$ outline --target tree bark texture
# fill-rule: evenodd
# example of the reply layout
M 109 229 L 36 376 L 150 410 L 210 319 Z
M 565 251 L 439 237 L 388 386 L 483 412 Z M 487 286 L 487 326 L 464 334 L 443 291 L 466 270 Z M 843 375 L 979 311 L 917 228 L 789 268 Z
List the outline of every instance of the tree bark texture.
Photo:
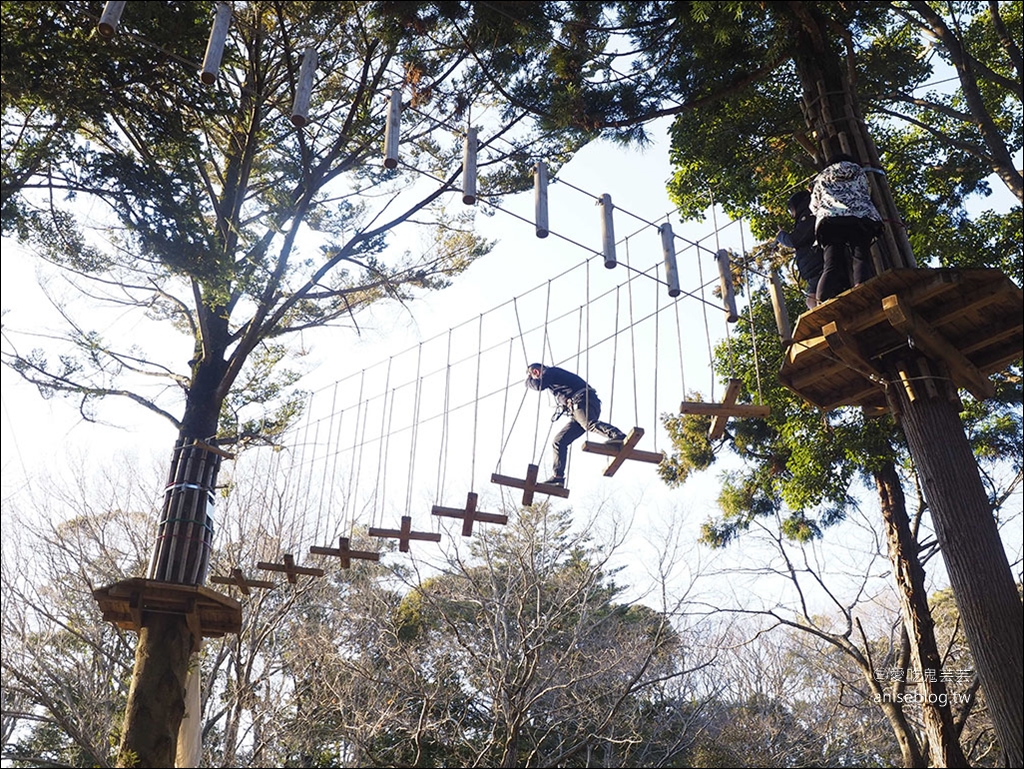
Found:
M 890 391 L 919 476 L 976 668 L 1008 766 L 1022 766 L 1024 755 L 1024 610 L 972 451 L 959 418 L 958 407 L 943 385 L 929 397 L 927 386 L 901 385 L 898 370 L 887 377 L 892 384 Z M 914 366 L 918 371 L 940 370 L 939 364 L 929 360 L 926 366 Z
M 922 711 L 931 765 L 937 767 L 969 767 L 968 762 L 962 751 L 953 719 L 945 683 L 938 674 L 941 668 L 941 660 L 934 634 L 934 624 L 928 603 L 925 585 L 925 573 L 919 558 L 917 541 L 912 534 L 903 492 L 895 466 L 890 461 L 874 474 L 887 535 L 888 551 L 899 596 L 904 623 L 910 642 L 912 662 L 919 675 L 931 670 L 932 676 L 922 675 L 918 687 L 923 699 Z
M 179 728 L 184 714 L 188 666 L 193 647 L 193 638 L 184 616 L 154 613 L 147 616 L 139 635 L 131 687 L 129 693 L 125 718 L 125 727 L 117 759 L 117 767 L 174 767 Z

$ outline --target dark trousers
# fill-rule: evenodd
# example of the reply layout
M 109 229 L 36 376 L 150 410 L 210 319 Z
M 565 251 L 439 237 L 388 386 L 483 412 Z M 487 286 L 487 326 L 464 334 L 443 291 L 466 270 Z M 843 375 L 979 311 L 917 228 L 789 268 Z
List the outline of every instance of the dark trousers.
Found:
M 871 244 L 877 235 L 880 223 L 856 217 L 834 217 L 821 220 L 817 230 L 817 239 L 823 250 L 823 268 L 816 294 L 819 302 L 823 302 L 836 296 L 851 287 L 851 276 L 853 286 L 859 285 L 874 276 L 874 271 L 870 251 Z
M 569 445 L 588 431 L 594 431 L 610 439 L 625 439 L 624 433 L 609 423 L 599 421 L 601 404 L 596 395 L 592 392 L 587 396 L 581 396 L 572 403 L 571 420 L 555 435 L 552 446 L 554 451 L 553 476 L 564 479 Z

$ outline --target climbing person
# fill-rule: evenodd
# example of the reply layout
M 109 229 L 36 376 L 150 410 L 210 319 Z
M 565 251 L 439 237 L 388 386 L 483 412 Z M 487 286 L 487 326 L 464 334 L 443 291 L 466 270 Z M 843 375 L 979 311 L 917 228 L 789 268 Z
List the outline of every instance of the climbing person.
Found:
M 821 248 L 815 241 L 815 216 L 810 212 L 811 193 L 807 190 L 800 190 L 792 195 L 787 202 L 788 211 L 795 221 L 791 233 L 780 229 L 776 239 L 779 244 L 785 247 L 794 249 L 798 273 L 805 284 L 805 301 L 808 308 L 813 309 L 817 304 L 816 292 L 823 268 L 823 256 Z
M 596 392 L 585 380 L 573 373 L 557 367 L 547 367 L 540 363 L 531 363 L 528 367 L 528 377 L 525 383 L 528 388 L 539 391 L 550 390 L 560 407 L 556 418 L 564 413 L 571 417 L 571 421 L 558 432 L 553 441 L 553 475 L 545 483 L 561 486 L 565 485 L 565 471 L 569 445 L 587 431 L 592 430 L 608 438 L 606 445 L 621 447 L 626 437 L 623 432 L 611 424 L 599 421 L 601 404 Z
M 852 285 L 857 286 L 875 275 L 869 247 L 882 230 L 882 219 L 871 199 L 866 177 L 859 163 L 851 155 L 841 154 L 830 159 L 829 165 L 815 178 L 809 208 L 815 217 L 815 235 L 823 251 L 823 267 L 817 290 L 817 301 L 821 303 L 834 297 L 851 287 L 850 271 L 852 266 Z

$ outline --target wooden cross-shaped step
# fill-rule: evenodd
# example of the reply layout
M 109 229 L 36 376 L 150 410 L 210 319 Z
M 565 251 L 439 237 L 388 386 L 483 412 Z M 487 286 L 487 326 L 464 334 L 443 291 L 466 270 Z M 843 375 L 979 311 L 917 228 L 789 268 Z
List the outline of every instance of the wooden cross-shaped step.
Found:
M 472 527 L 475 522 L 487 523 L 506 524 L 509 518 L 505 515 L 486 513 L 477 511 L 478 494 L 470 491 L 467 496 L 466 509 L 453 508 L 436 505 L 432 506 L 432 514 L 443 517 L 463 518 L 462 536 L 467 537 L 472 535 Z
M 346 537 L 339 537 L 340 544 L 339 548 L 332 548 L 320 546 L 310 546 L 310 553 L 313 554 L 336 556 L 340 558 L 342 568 L 350 568 L 352 558 L 374 561 L 379 561 L 380 557 L 379 553 L 370 551 L 366 551 L 350 550 L 350 539 Z
M 292 554 L 283 554 L 283 564 L 264 562 L 257 563 L 257 567 L 261 569 L 285 573 L 289 582 L 293 584 L 297 584 L 297 576 L 302 575 L 320 577 L 324 576 L 324 570 L 319 568 L 298 566 L 295 562 Z
M 370 536 L 386 538 L 397 538 L 399 541 L 399 550 L 404 553 L 409 551 L 410 540 L 438 542 L 442 541 L 439 533 L 419 532 L 411 531 L 411 516 L 401 516 L 402 525 L 400 530 L 388 529 L 370 528 L 368 532 Z
M 232 585 L 238 587 L 243 595 L 250 596 L 250 588 L 254 588 L 269 589 L 275 586 L 275 582 L 264 580 L 252 580 L 246 579 L 241 568 L 236 567 L 231 570 L 230 575 L 226 577 L 222 576 L 216 575 L 210 577 L 210 582 L 217 584 Z
M 582 449 L 585 452 L 614 457 L 603 474 L 608 477 L 613 476 L 620 466 L 628 459 L 652 463 L 660 463 L 664 458 L 663 453 L 637 450 L 635 446 L 644 435 L 644 430 L 639 427 L 634 427 L 627 436 L 621 445 L 609 445 L 605 443 L 598 443 L 584 442 Z
M 537 465 L 529 464 L 525 480 L 497 474 L 492 474 L 490 482 L 523 490 L 522 506 L 533 505 L 533 497 L 535 493 L 539 493 L 568 499 L 569 490 L 560 485 L 537 482 L 537 478 L 539 469 Z
M 682 402 L 680 409 L 681 414 L 706 415 L 712 415 L 713 419 L 708 435 L 709 440 L 717 440 L 723 436 L 729 416 L 766 418 L 770 413 L 770 407 L 765 405 L 745 404 L 736 404 L 742 385 L 741 380 L 733 378 L 729 382 L 725 396 L 722 403 L 702 402 Z

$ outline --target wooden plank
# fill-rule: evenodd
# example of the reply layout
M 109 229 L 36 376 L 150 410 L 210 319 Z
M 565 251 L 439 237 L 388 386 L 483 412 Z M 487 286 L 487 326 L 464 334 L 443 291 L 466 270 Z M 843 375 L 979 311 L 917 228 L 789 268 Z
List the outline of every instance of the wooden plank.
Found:
M 1012 340 L 1015 335 L 1021 335 L 1024 329 L 1021 324 L 1018 323 L 1004 329 L 990 333 L 985 337 L 972 344 L 965 346 L 960 350 L 967 356 L 991 346 L 994 346 L 1006 341 Z M 1012 353 L 1019 356 L 1021 351 L 1019 345 Z
M 912 339 L 916 347 L 926 354 L 944 361 L 958 384 L 965 387 L 980 401 L 992 397 L 995 391 L 994 385 L 958 350 L 913 311 L 910 306 L 897 295 L 890 295 L 882 300 L 883 309 L 891 325 Z
M 320 546 L 310 546 L 310 554 L 326 555 L 339 557 L 342 568 L 351 568 L 351 558 L 373 561 L 379 561 L 380 557 L 379 552 L 351 550 L 349 537 L 339 537 L 339 548 L 332 548 Z
M 750 404 L 727 404 L 695 401 L 687 402 L 683 401 L 680 406 L 680 413 L 693 415 L 720 416 L 732 416 L 754 418 L 764 418 L 770 415 L 770 407 L 766 405 Z
M 494 473 L 491 477 L 491 482 L 496 484 L 524 490 L 522 505 L 527 506 L 533 504 L 533 497 L 535 493 L 539 493 L 562 498 L 568 498 L 569 490 L 562 486 L 537 482 L 539 467 L 534 464 L 529 464 L 526 479 L 519 479 Z
M 607 477 L 613 476 L 618 469 L 625 461 L 633 450 L 635 446 L 644 435 L 644 430 L 638 427 L 634 427 L 627 436 L 622 446 L 606 468 L 603 475 Z
M 804 365 L 807 358 L 814 358 L 813 364 L 831 359 L 828 346 L 824 336 L 819 335 L 806 339 L 793 342 L 786 351 L 786 365 L 793 366 Z
M 850 334 L 839 328 L 837 322 L 833 321 L 823 327 L 824 336 L 830 350 L 849 367 L 869 380 L 874 381 L 882 387 L 885 381 L 884 375 L 877 368 L 863 353 L 856 339 Z
M 284 554 L 283 559 L 284 563 L 280 564 L 261 561 L 257 563 L 257 568 L 265 570 L 285 573 L 289 582 L 296 585 L 298 575 L 304 575 L 318 577 L 322 577 L 325 573 L 323 569 L 312 567 L 306 567 L 300 566 L 295 563 L 294 558 L 291 554 Z
M 402 516 L 401 529 L 397 530 L 390 529 L 370 528 L 368 532 L 370 536 L 385 538 L 395 538 L 399 540 L 399 551 L 408 552 L 411 540 L 435 542 L 441 542 L 441 534 L 429 532 L 419 532 L 411 530 L 411 516 Z
M 615 456 L 619 454 L 621 449 L 614 446 L 610 446 L 604 443 L 599 443 L 585 442 L 581 448 L 584 452 L 607 456 Z M 664 458 L 664 452 L 655 452 L 633 449 L 627 459 L 650 463 L 660 463 Z
M 905 269 L 888 271 L 857 288 L 848 299 L 869 296 L 879 289 L 890 289 L 895 286 L 910 285 L 901 292 L 909 303 L 916 305 L 940 295 L 961 283 L 963 278 L 958 272 L 914 270 Z M 844 327 L 848 333 L 855 334 L 887 320 L 883 309 L 871 301 L 863 310 L 850 314 L 850 301 L 838 302 L 820 306 L 829 312 L 819 312 L 817 307 L 800 316 L 809 320 L 820 318 L 819 329 L 828 322 L 842 319 Z M 801 345 L 810 340 L 800 340 Z
M 250 596 L 250 588 L 270 589 L 275 587 L 275 583 L 271 581 L 259 580 L 250 580 L 245 577 L 241 568 L 236 567 L 232 569 L 230 575 L 226 577 L 215 575 L 210 577 L 210 583 L 230 585 L 238 587 L 243 595 Z
M 467 496 L 467 504 L 465 509 L 445 507 L 437 505 L 432 506 L 432 516 L 461 518 L 463 522 L 462 535 L 467 537 L 472 535 L 472 527 L 475 522 L 488 523 L 507 524 L 508 516 L 477 511 L 478 494 L 470 491 Z

